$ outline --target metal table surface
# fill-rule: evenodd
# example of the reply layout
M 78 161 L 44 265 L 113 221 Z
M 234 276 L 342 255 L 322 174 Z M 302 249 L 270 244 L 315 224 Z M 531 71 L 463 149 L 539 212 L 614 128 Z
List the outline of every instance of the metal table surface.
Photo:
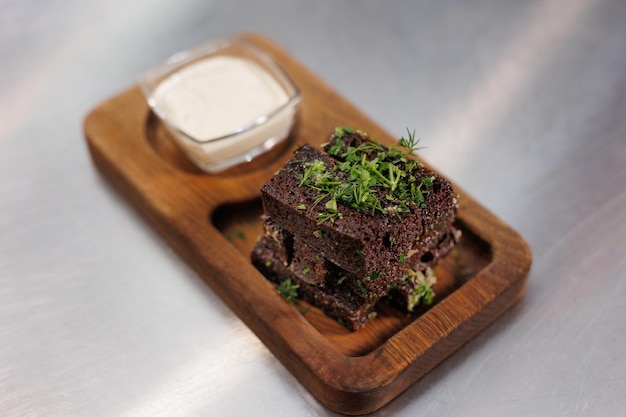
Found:
M 215 38 L 244 31 L 263 33 L 277 42 L 392 133 L 401 136 L 406 127 L 415 128 L 426 148 L 420 155 L 520 232 L 533 249 L 534 260 L 524 300 L 376 415 L 421 416 L 618 416 L 626 407 L 626 1 L 559 0 L 507 1 L 239 1 L 0 0 L 0 416 L 317 416 L 334 415 L 314 399 L 164 241 L 96 171 L 89 158 L 82 131 L 83 117 L 97 104 L 136 82 L 141 73 L 173 53 Z

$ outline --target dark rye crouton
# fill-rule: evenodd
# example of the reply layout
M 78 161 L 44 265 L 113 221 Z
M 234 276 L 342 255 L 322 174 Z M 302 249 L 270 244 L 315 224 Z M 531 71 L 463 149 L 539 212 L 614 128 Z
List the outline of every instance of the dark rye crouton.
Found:
M 376 302 L 379 295 L 373 296 L 364 291 L 364 287 L 358 283 L 359 277 L 335 265 L 275 223 L 268 216 L 263 216 L 263 222 L 266 230 L 263 245 L 271 250 L 275 259 L 292 259 L 292 263 L 283 263 L 281 267 L 288 268 L 291 273 L 289 278 L 299 283 L 305 282 L 313 286 L 312 291 L 327 291 L 331 289 L 341 290 L 346 293 L 359 295 L 363 300 L 363 304 Z M 422 300 L 421 295 L 434 283 L 423 283 L 424 279 L 433 279 L 432 269 L 442 257 L 446 255 L 455 246 L 457 239 L 457 230 L 452 226 L 439 236 L 437 243 L 429 252 L 428 260 L 424 260 L 415 257 L 406 263 L 404 275 L 391 283 L 389 294 L 380 298 L 387 297 L 390 302 L 402 310 L 410 312 Z M 256 258 L 255 265 L 265 260 Z M 294 244 L 289 244 L 279 240 L 281 238 Z
M 376 302 L 392 293 L 392 299 L 409 311 L 413 309 L 416 291 L 430 279 L 431 267 L 455 245 L 457 236 L 453 224 L 458 205 L 451 184 L 396 148 L 387 148 L 372 141 L 364 134 L 348 129 L 336 131 L 322 151 L 307 145 L 302 146 L 279 172 L 261 188 L 264 217 L 265 236 L 258 242 L 253 252 L 254 263 L 263 272 L 277 278 L 292 279 L 301 286 L 299 293 L 314 304 L 352 329 L 362 326 Z
M 433 178 L 431 191 L 424 194 L 424 208 L 408 203 L 409 211 L 396 215 L 379 212 L 361 212 L 341 204 L 337 204 L 337 216 L 331 221 L 319 221 L 328 212 L 325 199 L 319 201 L 320 194 L 313 189 L 301 186 L 301 178 L 308 165 L 320 161 L 331 171 L 337 161 L 318 150 L 304 145 L 278 174 L 262 187 L 262 199 L 265 212 L 274 219 L 280 219 L 281 226 L 292 233 L 296 234 L 305 242 L 336 264 L 358 276 L 365 278 L 380 273 L 381 285 L 403 274 L 405 260 L 414 256 L 422 256 L 427 253 L 434 237 L 451 226 L 456 210 L 456 201 L 454 193 L 448 182 L 423 169 L 419 171 L 424 177 Z M 388 203 L 382 190 L 380 200 L 384 204 L 383 209 L 393 206 Z
M 253 264 L 271 281 L 277 284 L 289 279 L 297 288 L 298 297 L 310 304 L 319 308 L 328 316 L 337 321 L 350 330 L 356 330 L 363 327 L 368 320 L 373 316 L 375 303 L 367 301 L 360 292 L 353 289 L 347 290 L 341 285 L 319 286 L 305 279 L 302 273 L 295 273 L 293 269 L 283 264 L 275 254 L 275 242 L 265 236 L 256 243 L 251 256 Z M 338 275 L 329 271 L 333 277 L 341 277 Z

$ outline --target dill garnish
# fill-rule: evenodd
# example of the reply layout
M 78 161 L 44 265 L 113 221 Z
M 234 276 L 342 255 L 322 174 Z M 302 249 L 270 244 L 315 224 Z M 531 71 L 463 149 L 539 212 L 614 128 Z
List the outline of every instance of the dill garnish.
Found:
M 408 311 L 412 311 L 417 306 L 421 304 L 431 305 L 433 303 L 435 295 L 434 289 L 437 279 L 432 269 L 428 267 L 425 272 L 417 271 L 410 269 L 407 270 L 406 279 L 413 283 L 414 287 L 409 296 L 407 302 L 407 307 Z
M 386 147 L 369 139 L 366 134 L 346 126 L 336 128 L 326 150 L 337 162 L 329 168 L 325 162 L 318 159 L 304 163 L 304 170 L 296 174 L 299 180 L 299 186 L 304 186 L 316 191 L 318 195 L 314 202 L 313 207 L 323 203 L 325 209 L 318 214 L 318 223 L 332 222 L 343 217 L 338 205 L 344 205 L 360 212 L 373 214 L 377 212 L 398 217 L 410 211 L 412 205 L 419 207 L 425 207 L 425 196 L 432 188 L 435 177 L 420 177 L 420 163 L 408 157 L 417 149 L 418 140 L 415 139 L 415 133 L 407 130 L 409 136 L 400 139 L 399 144 L 406 152 L 396 147 Z M 350 136 L 358 135 L 362 141 L 358 146 L 347 146 Z
M 409 155 L 414 155 L 416 151 L 423 148 L 417 146 L 420 140 L 415 138 L 415 133 L 414 129 L 411 133 L 407 127 L 407 138 L 401 137 L 399 140 L 399 146 L 405 148 Z
M 294 304 L 297 299 L 298 295 L 297 290 L 299 287 L 299 285 L 292 284 L 291 279 L 286 279 L 277 286 L 277 290 L 290 304 Z

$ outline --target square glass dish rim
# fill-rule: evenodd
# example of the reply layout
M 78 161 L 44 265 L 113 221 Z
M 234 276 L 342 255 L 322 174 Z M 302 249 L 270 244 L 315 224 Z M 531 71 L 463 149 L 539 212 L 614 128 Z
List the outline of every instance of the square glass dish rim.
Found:
M 264 51 L 242 36 L 231 36 L 217 39 L 176 53 L 161 63 L 149 69 L 140 77 L 138 84 L 150 107 L 159 119 L 172 130 L 178 133 L 184 140 L 201 145 L 224 140 L 244 132 L 249 131 L 266 123 L 288 108 L 297 107 L 301 99 L 301 93 L 297 85 L 289 75 L 273 58 Z M 185 131 L 172 121 L 154 97 L 154 91 L 158 84 L 177 74 L 178 71 L 192 64 L 206 59 L 210 56 L 232 50 L 236 51 L 228 56 L 237 56 L 254 57 L 253 62 L 262 64 L 271 76 L 277 80 L 288 96 L 287 102 L 269 112 L 227 134 L 207 139 L 197 138 Z

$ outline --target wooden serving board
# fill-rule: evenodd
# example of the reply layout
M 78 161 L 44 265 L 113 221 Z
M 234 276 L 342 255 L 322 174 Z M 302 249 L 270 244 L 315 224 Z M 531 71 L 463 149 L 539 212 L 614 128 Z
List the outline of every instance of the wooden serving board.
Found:
M 530 249 L 517 233 L 459 189 L 460 201 L 457 225 L 463 232 L 461 244 L 437 266 L 437 297 L 433 305 L 408 316 L 388 306 L 380 306 L 377 318 L 358 331 L 351 333 L 315 308 L 302 304 L 291 306 L 278 293 L 273 285 L 252 266 L 249 255 L 253 245 L 262 232 L 259 216 L 262 212 L 259 189 L 287 160 L 296 146 L 307 142 L 317 146 L 325 142 L 336 125 L 348 125 L 367 131 L 383 144 L 393 144 L 397 141 L 274 43 L 258 35 L 243 35 L 248 40 L 274 57 L 300 88 L 303 98 L 297 124 L 285 145 L 253 162 L 218 175 L 203 174 L 186 160 L 174 145 L 163 127 L 152 114 L 138 87 L 134 87 L 101 104 L 86 117 L 84 129 L 94 164 L 151 223 L 229 306 L 256 334 L 285 366 L 328 408 L 346 414 L 362 414 L 374 411 L 389 402 L 489 324 L 522 296 L 531 261 Z

